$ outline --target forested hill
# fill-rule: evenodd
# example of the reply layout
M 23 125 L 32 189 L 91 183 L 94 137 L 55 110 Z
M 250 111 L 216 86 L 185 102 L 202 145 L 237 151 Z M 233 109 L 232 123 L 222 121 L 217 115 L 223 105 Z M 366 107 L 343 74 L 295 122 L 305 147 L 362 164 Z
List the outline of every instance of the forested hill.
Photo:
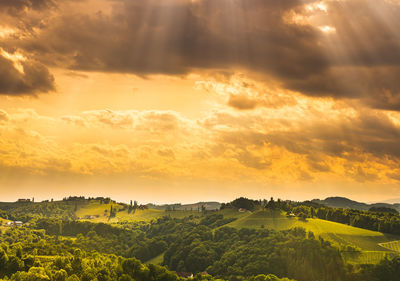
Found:
M 400 203 L 388 204 L 390 203 L 380 203 L 368 204 L 351 200 L 347 198 L 343 197 L 329 197 L 323 200 L 317 199 L 313 199 L 312 202 L 326 206 L 334 208 L 356 209 L 357 210 L 368 210 L 371 208 L 379 208 L 383 207 L 386 208 L 391 208 L 400 211 Z
M 315 281 L 398 281 L 400 268 L 400 215 L 388 212 L 379 208 L 376 212 L 329 208 L 309 201 L 297 202 L 270 199 L 253 200 L 242 197 L 221 205 L 220 210 L 207 210 L 203 203 L 198 209 L 180 210 L 172 207 L 161 210 L 152 209 L 133 200 L 129 204 L 119 203 L 109 198 L 68 197 L 60 201 L 33 202 L 33 200 L 21 200 L 15 203 L 0 203 L 0 279 L 20 281 L 46 280 L 51 281 L 167 281 L 189 280 L 218 281 L 276 281 L 280 280 Z M 382 271 L 387 275 L 382 280 Z

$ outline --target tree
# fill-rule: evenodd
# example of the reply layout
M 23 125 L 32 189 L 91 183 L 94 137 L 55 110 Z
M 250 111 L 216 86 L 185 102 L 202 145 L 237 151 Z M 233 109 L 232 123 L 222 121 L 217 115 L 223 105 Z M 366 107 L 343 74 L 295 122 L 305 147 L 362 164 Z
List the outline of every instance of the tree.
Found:
M 276 205 L 274 200 L 273 197 L 271 197 L 269 203 L 268 201 L 267 207 L 271 209 L 275 209 L 275 205 Z
M 314 218 L 315 214 L 315 210 L 312 206 L 310 209 L 310 214 L 311 218 Z
M 372 207 L 368 210 L 371 212 L 381 213 L 385 213 L 398 214 L 400 213 L 395 209 L 387 207 Z
M 5 272 L 5 270 L 3 269 L 5 269 L 9 259 L 8 260 L 8 256 L 7 254 L 1 246 L 0 248 L 0 277 L 4 276 Z
M 79 277 L 76 275 L 74 274 L 70 276 L 65 280 L 68 281 L 80 281 Z
M 117 210 L 111 205 L 110 207 L 110 211 L 109 218 L 112 218 L 116 216 L 116 214 Z
M 134 281 L 134 279 L 130 276 L 126 274 L 122 274 L 124 275 L 121 275 L 121 277 L 119 277 L 118 281 Z
M 31 267 L 28 272 L 18 272 L 14 275 L 13 276 L 12 280 L 23 281 L 48 281 L 52 280 L 50 278 L 43 267 Z
M 229 204 L 234 207 L 238 209 L 242 208 L 245 209 L 252 211 L 256 208 L 255 207 L 260 203 L 256 200 L 252 200 L 247 198 L 241 197 L 236 199 L 230 203 Z
M 68 276 L 67 272 L 63 269 L 60 270 L 55 272 L 54 277 L 53 275 L 53 280 L 56 281 L 66 281 L 66 280 Z

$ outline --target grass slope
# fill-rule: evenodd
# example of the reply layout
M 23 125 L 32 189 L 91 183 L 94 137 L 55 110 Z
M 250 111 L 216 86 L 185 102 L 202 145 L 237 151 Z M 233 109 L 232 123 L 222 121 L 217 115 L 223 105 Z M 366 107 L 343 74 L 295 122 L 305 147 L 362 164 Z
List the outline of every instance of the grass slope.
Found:
M 315 235 L 320 236 L 333 242 L 338 244 L 355 246 L 365 251 L 382 251 L 389 250 L 380 246 L 379 243 L 386 243 L 395 240 L 399 240 L 399 236 L 385 234 L 378 232 L 354 227 L 343 224 L 328 221 L 319 219 L 307 219 L 307 221 L 300 220 L 297 218 L 289 218 L 285 216 L 283 212 L 270 210 L 265 211 L 257 211 L 253 213 L 249 213 L 230 223 L 227 226 L 238 228 L 259 228 L 263 227 L 278 230 L 286 230 L 296 227 L 300 227 L 304 228 L 308 231 L 312 231 Z
M 363 251 L 358 253 L 352 252 L 342 253 L 342 256 L 345 261 L 352 264 L 376 264 L 386 257 L 393 257 L 397 254 L 392 252 L 378 251 Z
M 197 211 L 180 211 L 182 210 L 166 212 L 168 211 L 166 211 L 153 209 L 147 209 L 143 210 L 136 210 L 136 211 L 129 214 L 127 210 L 122 212 L 118 212 L 116 216 L 117 220 L 120 221 L 152 221 L 150 220 L 161 218 L 165 216 L 169 216 L 173 218 L 182 218 L 187 217 L 191 215 L 196 216 L 202 216 L 200 215 L 202 214 Z
M 146 262 L 146 264 L 154 264 L 161 265 L 164 259 L 164 253 L 161 254 L 153 258 Z
M 400 241 L 390 241 L 392 242 L 382 243 L 379 244 L 380 246 L 392 251 L 399 252 L 400 252 Z
M 5 219 L 0 217 L 0 225 L 5 225 L 6 223 L 10 221 L 10 220 Z
M 76 214 L 81 220 L 86 220 L 94 222 L 114 223 L 122 221 L 128 221 L 132 222 L 137 221 L 149 221 L 160 218 L 164 216 L 170 216 L 174 218 L 183 218 L 191 215 L 195 216 L 199 216 L 202 214 L 197 211 L 173 211 L 167 212 L 163 210 L 150 209 L 140 210 L 139 209 L 134 212 L 128 213 L 128 209 L 121 205 L 116 203 L 102 204 L 97 200 L 93 200 L 86 204 L 79 205 Z M 114 209 L 118 210 L 115 217 L 110 219 L 109 216 L 111 205 Z M 89 219 L 85 219 L 85 216 L 98 216 L 97 218 Z
M 96 200 L 91 200 L 86 203 L 87 204 L 82 204 L 78 205 L 78 208 L 76 212 L 75 211 L 76 216 L 83 220 L 89 220 L 89 219 L 84 219 L 86 215 L 87 216 L 98 216 L 98 217 L 94 219 L 90 219 L 91 220 L 89 221 L 98 222 L 109 222 L 109 219 L 108 219 L 111 207 L 112 206 L 113 208 L 118 210 L 123 208 L 122 206 L 116 203 L 112 203 L 104 204 L 100 203 L 100 201 Z

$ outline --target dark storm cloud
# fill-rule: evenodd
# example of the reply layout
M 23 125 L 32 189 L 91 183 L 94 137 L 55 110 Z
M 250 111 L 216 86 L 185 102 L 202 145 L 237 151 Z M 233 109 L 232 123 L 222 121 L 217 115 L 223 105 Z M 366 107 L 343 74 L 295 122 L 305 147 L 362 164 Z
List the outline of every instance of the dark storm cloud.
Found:
M 54 79 L 45 66 L 39 63 L 28 59 L 20 63 L 24 71 L 22 72 L 17 69 L 12 61 L 4 57 L 0 53 L 0 95 L 4 94 L 7 95 L 14 95 L 35 94 L 41 92 L 48 92 L 54 90 Z
M 35 29 L 39 30 L 45 26 L 46 14 L 49 9 L 56 7 L 55 1 L 51 0 L 0 0 L 0 95 L 34 95 L 55 90 L 54 78 L 45 65 L 38 60 L 32 58 L 29 53 L 21 49 L 19 45 L 21 38 L 32 40 L 35 35 Z M 2 51 L 6 51 L 11 57 L 18 53 L 25 58 L 19 59 L 18 66 Z M 8 35 L 2 34 L 4 28 L 12 33 Z
M 400 85 L 399 81 L 400 73 L 400 34 L 399 30 L 400 24 L 400 6 L 389 1 L 354 0 L 350 1 L 328 1 L 328 13 L 325 23 L 334 27 L 336 31 L 333 35 L 329 35 L 329 44 L 324 45 L 325 53 L 330 59 L 329 67 L 320 72 L 316 72 L 303 79 L 287 79 L 285 85 L 290 88 L 298 90 L 306 94 L 316 96 L 331 96 L 341 98 L 358 98 L 368 105 L 375 108 L 394 110 L 400 110 Z
M 55 2 L 52 0 L 0 0 L 0 9 L 4 11 L 5 10 L 10 13 L 18 13 L 23 11 L 26 9 L 40 10 L 48 8 L 53 7 L 55 6 Z
M 282 19 L 285 13 L 305 2 L 297 0 L 278 1 L 266 0 L 220 0 L 216 1 L 208 0 L 199 1 L 179 0 L 153 1 L 122 1 L 113 1 L 112 15 L 107 15 L 101 12 L 89 15 L 77 13 L 63 14 L 45 27 L 38 38 L 33 40 L 29 39 L 10 43 L 18 44 L 27 51 L 34 53 L 48 64 L 58 63 L 73 69 L 103 71 L 128 72 L 145 75 L 155 73 L 184 74 L 195 68 L 213 68 L 246 67 L 284 77 L 303 77 L 324 69 L 327 63 L 320 48 L 315 43 L 318 38 L 318 33 L 315 28 L 308 26 L 289 25 Z
M 52 17 L 46 24 L 40 25 L 40 33 L 28 37 L 6 40 L 7 47 L 18 46 L 33 55 L 48 66 L 52 65 L 80 70 L 131 73 L 145 75 L 158 73 L 173 74 L 185 74 L 194 69 L 213 69 L 244 68 L 274 77 L 285 87 L 312 96 L 331 96 L 337 98 L 356 98 L 373 107 L 400 111 L 400 84 L 397 80 L 400 73 L 400 34 L 398 30 L 400 23 L 400 6 L 384 0 L 325 1 L 329 11 L 318 14 L 320 25 L 332 25 L 337 31 L 329 35 L 323 33 L 318 26 L 294 21 L 293 15 L 309 16 L 304 4 L 316 3 L 316 0 L 287 0 L 283 1 L 269 0 L 166 0 L 162 1 L 142 0 L 112 0 L 108 8 L 100 7 L 93 12 L 64 9 L 59 1 L 58 16 Z M 53 5 L 52 1 L 30 1 L 17 0 L 14 5 L 20 7 L 46 7 Z M 243 103 L 232 100 L 232 106 Z M 251 109 L 253 105 L 249 104 L 245 108 Z M 2 1 L 3 5 L 11 1 Z

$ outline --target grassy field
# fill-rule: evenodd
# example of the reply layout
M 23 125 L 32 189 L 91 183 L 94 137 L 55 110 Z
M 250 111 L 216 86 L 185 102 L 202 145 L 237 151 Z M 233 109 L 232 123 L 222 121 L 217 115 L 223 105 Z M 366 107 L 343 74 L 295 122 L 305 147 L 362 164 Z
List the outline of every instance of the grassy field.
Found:
M 387 243 L 395 240 L 399 240 L 399 236 L 384 234 L 379 232 L 367 230 L 329 221 L 318 219 L 307 219 L 307 221 L 301 220 L 297 218 L 287 218 L 283 212 L 268 210 L 270 211 L 259 211 L 252 213 L 247 213 L 226 226 L 238 228 L 259 228 L 263 227 L 278 230 L 284 230 L 296 227 L 300 227 L 304 228 L 308 231 L 312 231 L 315 235 L 320 236 L 337 244 L 354 246 L 366 251 L 387 251 L 392 249 L 382 247 L 379 243 Z
M 11 221 L 0 217 L 0 225 L 4 225 L 9 221 Z
M 392 252 L 378 251 L 364 251 L 360 252 L 342 252 L 342 256 L 345 261 L 352 264 L 376 264 L 386 257 L 392 257 L 396 255 L 397 254 Z
M 357 253 L 351 252 L 341 252 L 345 261 L 355 264 L 376 264 L 387 256 L 396 256 L 400 251 L 400 245 L 399 236 L 384 234 L 379 232 L 367 230 L 329 221 L 318 219 L 308 219 L 306 221 L 293 217 L 287 217 L 283 212 L 267 210 L 269 211 L 257 211 L 253 213 L 249 213 L 241 214 L 237 220 L 226 225 L 237 228 L 261 228 L 261 227 L 278 230 L 284 230 L 296 227 L 300 227 L 304 228 L 308 231 L 312 231 L 316 236 L 320 236 L 330 241 L 339 247 L 346 246 L 346 245 L 356 247 L 362 251 Z
M 91 200 L 90 202 L 86 204 L 82 204 L 78 206 L 78 210 L 75 212 L 78 217 L 83 220 L 88 220 L 90 219 L 85 219 L 85 216 L 98 216 L 97 218 L 91 219 L 90 220 L 90 221 L 97 222 L 109 222 L 108 216 L 112 205 L 113 209 L 118 209 L 116 210 L 122 209 L 122 206 L 116 203 L 102 204 L 97 200 Z
M 116 218 L 112 219 L 115 221 L 126 221 L 130 222 L 139 221 L 146 221 L 146 222 L 166 216 L 169 216 L 173 218 L 183 218 L 191 215 L 195 216 L 199 216 L 202 214 L 196 211 L 173 211 L 167 212 L 162 210 L 150 209 L 146 209 L 144 210 L 137 210 L 134 212 L 128 213 L 128 211 L 127 210 L 120 212 L 117 213 Z
M 250 214 L 252 213 L 248 212 L 238 212 L 237 210 L 233 209 L 225 209 L 218 211 L 218 213 L 223 215 L 226 218 L 236 218 L 238 219 L 246 217 Z
M 146 264 L 156 264 L 160 265 L 163 261 L 164 257 L 164 253 L 161 254 L 146 262 Z
M 114 223 L 124 221 L 134 222 L 135 221 L 149 221 L 160 218 L 164 216 L 170 216 L 174 218 L 183 218 L 191 215 L 200 217 L 201 213 L 194 211 L 173 211 L 167 212 L 162 210 L 150 209 L 140 210 L 138 209 L 134 212 L 128 213 L 128 210 L 122 206 L 116 203 L 102 204 L 96 200 L 90 201 L 90 202 L 90 203 L 78 206 L 78 211 L 77 209 L 76 214 L 81 220 L 85 220 L 95 222 Z M 115 217 L 110 219 L 109 214 L 111 206 L 118 211 Z M 96 218 L 89 219 L 85 219 L 85 216 L 96 216 Z
M 389 242 L 383 243 L 378 244 L 382 247 L 392 251 L 399 252 L 400 252 L 400 241 L 393 241 Z

